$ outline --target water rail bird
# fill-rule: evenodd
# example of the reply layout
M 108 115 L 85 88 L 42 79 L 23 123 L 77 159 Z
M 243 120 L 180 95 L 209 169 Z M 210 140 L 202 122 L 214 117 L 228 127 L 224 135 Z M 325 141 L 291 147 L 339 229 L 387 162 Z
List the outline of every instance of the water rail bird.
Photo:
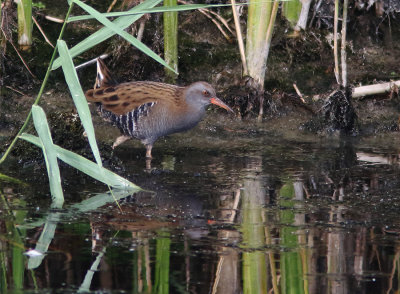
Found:
M 85 94 L 88 101 L 97 103 L 100 114 L 103 118 L 118 127 L 122 134 L 113 144 L 113 148 L 131 138 L 139 139 L 146 147 L 146 158 L 152 158 L 151 153 L 154 142 L 159 138 L 167 135 L 188 130 L 196 126 L 204 116 L 208 105 L 214 104 L 232 112 L 231 108 L 217 97 L 214 88 L 206 82 L 196 82 L 184 87 L 164 83 L 148 81 L 135 81 L 118 84 L 102 60 L 97 59 L 97 76 L 94 89 L 88 90 Z

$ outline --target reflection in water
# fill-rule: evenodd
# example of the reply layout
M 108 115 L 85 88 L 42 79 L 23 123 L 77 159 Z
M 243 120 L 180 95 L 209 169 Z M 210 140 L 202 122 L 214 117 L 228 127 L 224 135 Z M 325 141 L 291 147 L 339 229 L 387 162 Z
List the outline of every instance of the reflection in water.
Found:
M 215 250 L 219 252 L 218 262 L 212 289 L 212 293 L 238 293 L 240 288 L 239 263 L 239 251 L 234 248 L 226 246 L 219 246 L 215 246 Z M 225 224 L 234 224 L 236 219 L 241 192 L 239 188 L 231 196 L 227 195 L 222 196 L 219 205 L 219 213 L 218 220 Z M 227 229 L 218 230 L 218 240 L 225 240 L 230 244 L 234 244 L 238 239 L 240 235 L 237 230 Z
M 261 179 L 260 172 L 262 167 L 261 162 L 261 158 L 255 158 L 247 165 L 247 174 L 245 175 L 241 200 L 241 226 L 242 238 L 241 247 L 244 249 L 242 253 L 242 269 L 243 293 L 247 294 L 254 293 L 268 293 L 267 280 L 267 256 L 263 249 L 266 245 L 265 232 L 265 216 L 263 218 L 265 201 L 265 194 Z
M 163 166 L 163 170 L 143 171 L 136 162 L 126 166 L 126 172 L 145 188 L 156 193 L 142 192 L 131 196 L 115 193 L 120 200 L 121 211 L 103 195 L 99 195 L 62 210 L 37 213 L 37 205 L 23 200 L 33 198 L 26 190 L 19 191 L 18 185 L 3 183 L 0 190 L 0 292 L 55 289 L 59 291 L 118 290 L 134 293 L 396 293 L 399 289 L 400 246 L 398 240 L 400 229 L 398 214 L 400 203 L 400 183 L 396 156 L 342 142 L 313 148 L 308 144 L 277 144 L 265 153 L 236 150 L 222 155 L 219 151 L 191 150 L 169 154 L 162 162 L 153 162 L 153 166 Z M 23 255 L 30 248 L 36 248 L 46 254 L 37 258 Z M 102 207 L 91 212 L 94 203 L 101 203 Z

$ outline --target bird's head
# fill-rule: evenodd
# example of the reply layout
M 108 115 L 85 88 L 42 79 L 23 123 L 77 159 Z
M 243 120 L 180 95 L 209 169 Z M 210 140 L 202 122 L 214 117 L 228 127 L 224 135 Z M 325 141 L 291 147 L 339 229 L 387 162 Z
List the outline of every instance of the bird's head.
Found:
M 197 82 L 190 85 L 187 89 L 186 93 L 186 97 L 187 103 L 199 108 L 204 108 L 210 104 L 214 104 L 223 108 L 228 111 L 233 112 L 233 110 L 226 104 L 216 97 L 216 93 L 214 88 L 209 84 L 205 82 Z

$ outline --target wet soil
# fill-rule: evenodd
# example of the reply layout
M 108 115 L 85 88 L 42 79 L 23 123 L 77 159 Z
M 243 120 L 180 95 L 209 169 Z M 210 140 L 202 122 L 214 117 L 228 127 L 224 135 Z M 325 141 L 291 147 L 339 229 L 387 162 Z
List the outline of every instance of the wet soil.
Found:
M 236 116 L 210 107 L 206 117 L 195 129 L 158 140 L 154 147 L 151 169 L 146 168 L 145 149 L 139 141 L 131 140 L 112 151 L 110 145 L 120 133 L 98 117 L 92 107 L 96 133 L 105 166 L 141 186 L 147 191 L 121 196 L 102 196 L 108 188 L 60 162 L 65 200 L 64 209 L 52 210 L 46 169 L 40 150 L 20 140 L 7 161 L 0 166 L 0 266 L 0 291 L 47 293 L 52 291 L 74 293 L 79 289 L 96 291 L 146 293 L 168 291 L 172 293 L 246 293 L 274 292 L 319 293 L 389 293 L 398 291 L 400 221 L 397 216 L 400 204 L 399 157 L 399 98 L 397 92 L 351 100 L 357 116 L 357 131 L 346 135 L 318 130 L 327 98 L 335 89 L 332 56 L 328 34 L 311 30 L 297 37 L 278 37 L 272 45 L 266 83 L 266 110 L 262 123 L 255 122 L 255 114 L 239 115 L 248 93 L 241 77 L 239 58 L 235 44 L 227 42 L 209 22 L 204 16 L 194 13 L 182 22 L 179 85 L 206 79 L 217 88 L 218 95 L 235 109 Z M 366 84 L 398 78 L 397 60 L 400 55 L 399 24 L 392 22 L 390 37 L 375 38 L 371 29 L 367 38 L 352 42 L 348 55 L 350 85 Z M 41 102 L 50 122 L 55 143 L 91 158 L 91 153 L 62 78 L 55 75 Z M 30 79 L 10 74 L 5 80 L 10 88 L 2 88 L 0 99 L 0 154 L 21 125 L 34 99 L 37 87 Z M 164 80 L 162 69 L 119 41 L 98 49 L 98 53 L 117 48 L 116 56 L 107 61 L 121 81 L 136 79 Z M 95 78 L 93 66 L 79 72 L 84 89 L 91 87 Z M 157 52 L 162 41 L 156 31 L 148 30 L 145 42 L 156 41 L 153 46 Z M 305 96 L 306 104 L 302 103 L 292 88 L 294 81 Z M 103 205 L 88 207 L 83 204 L 97 197 L 104 201 Z M 41 257 L 28 256 L 29 249 L 38 249 Z M 43 64 L 35 69 L 39 77 L 45 68 Z M 158 25 L 160 20 L 156 19 L 149 26 Z
M 319 25 L 318 29 L 312 28 L 295 36 L 287 33 L 290 29 L 283 19 L 279 19 L 269 56 L 266 83 L 264 120 L 268 121 L 281 116 L 302 116 L 312 124 L 325 116 L 320 110 L 331 93 L 337 88 L 333 72 L 332 40 L 327 23 Z M 185 85 L 198 80 L 206 80 L 215 86 L 220 97 L 234 107 L 236 112 L 246 118 L 254 118 L 258 113 L 257 106 L 250 112 L 246 111 L 246 103 L 253 95 L 241 75 L 241 68 L 239 54 L 234 39 L 227 40 L 210 20 L 200 13 L 184 12 L 181 17 L 179 36 L 179 52 L 180 58 L 178 84 Z M 364 23 L 366 31 L 349 30 L 348 71 L 348 82 L 352 87 L 396 79 L 400 76 L 396 61 L 400 55 L 400 25 L 392 15 L 380 22 L 372 21 L 366 24 L 363 15 L 358 15 L 348 23 L 350 28 L 359 28 Z M 1 88 L 0 105 L 0 132 L 12 134 L 20 125 L 33 100 L 39 86 L 18 63 L 12 61 L 17 58 L 10 53 L 6 60 L 6 75 L 2 77 L 5 87 Z M 145 80 L 164 81 L 164 71 L 159 65 L 117 38 L 96 48 L 90 54 L 111 53 L 111 57 L 106 62 L 121 82 L 132 80 Z M 391 93 L 379 96 L 367 97 L 352 101 L 357 114 L 366 113 L 368 115 L 358 115 L 358 124 L 361 134 L 398 131 L 397 105 L 398 95 L 396 89 Z M 39 77 L 43 76 L 51 49 L 38 35 L 34 46 L 30 52 L 23 52 L 24 56 L 29 62 L 35 75 Z M 57 97 L 67 91 L 60 70 L 52 74 L 47 97 L 43 103 L 54 107 L 61 117 L 66 113 L 73 112 L 73 105 L 56 107 L 60 102 Z M 158 15 L 153 15 L 148 22 L 143 41 L 149 44 L 156 53 L 162 54 L 162 36 L 159 29 L 163 20 Z M 80 34 L 75 33 L 79 27 L 75 24 L 67 29 L 66 36 L 73 43 L 83 39 L 90 31 L 98 28 L 95 24 L 79 29 Z M 93 65 L 78 71 L 84 89 L 92 87 L 95 76 Z M 304 96 L 306 104 L 301 103 L 293 87 L 294 82 Z M 75 60 L 77 64 L 82 59 L 90 59 L 89 52 Z M 57 28 L 51 26 L 54 30 L 49 33 L 55 39 Z M 319 131 L 316 125 L 304 129 Z M 49 13 L 46 9 L 40 13 Z

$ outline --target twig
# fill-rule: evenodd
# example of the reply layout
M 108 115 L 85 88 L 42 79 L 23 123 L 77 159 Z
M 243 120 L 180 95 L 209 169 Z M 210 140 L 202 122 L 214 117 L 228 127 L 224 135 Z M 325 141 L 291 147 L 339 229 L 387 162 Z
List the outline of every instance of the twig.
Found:
M 310 193 L 305 185 L 303 185 L 303 190 L 306 195 L 306 199 L 310 199 L 311 196 Z
M 202 10 L 204 10 L 215 16 L 229 31 L 230 33 L 234 34 L 234 33 L 230 27 L 227 20 L 225 20 L 222 16 L 215 12 L 211 10 L 205 8 Z
M 357 87 L 353 89 L 352 98 L 356 98 L 369 95 L 380 94 L 384 93 L 389 92 L 395 87 L 400 87 L 400 80 L 397 81 L 384 83 Z
M 46 19 L 53 22 L 60 23 L 64 23 L 64 20 L 62 19 L 51 16 L 45 15 L 45 19 Z
M 203 14 L 213 22 L 217 27 L 223 35 L 229 42 L 231 39 L 228 35 L 224 30 L 220 24 L 206 11 L 203 9 L 199 9 L 199 12 Z
M 301 101 L 305 104 L 306 102 L 304 99 L 302 94 L 295 83 L 293 83 L 293 86 L 295 90 Z
M 98 58 L 103 59 L 107 58 L 110 55 L 108 54 L 104 54 L 100 56 L 86 62 L 79 65 L 75 66 L 76 71 L 77 70 L 90 65 L 94 63 L 96 63 Z
M 347 22 L 347 21 L 348 0 L 344 0 L 343 5 L 342 23 L 341 50 L 341 57 L 342 77 L 342 86 L 345 87 L 347 86 L 347 73 L 346 52 L 346 34 L 347 28 L 346 30 Z
M 320 11 L 319 9 L 321 5 L 322 1 L 323 0 L 319 0 L 314 6 L 314 7 L 313 11 L 314 10 L 312 18 L 309 23 L 309 28 L 311 28 L 315 18 L 318 11 Z
M 339 67 L 338 54 L 338 39 L 337 41 L 338 35 L 337 37 L 338 31 L 338 24 L 339 4 L 339 0 L 335 0 L 334 22 L 334 62 L 335 64 L 334 71 L 337 83 L 340 85 Z
M 221 255 L 218 262 L 217 269 L 215 275 L 215 279 L 213 284 L 211 293 L 215 294 L 217 291 L 220 279 L 221 278 L 221 274 L 225 257 Z M 234 201 L 231 208 L 232 212 L 227 221 L 230 223 L 234 223 L 235 218 L 238 210 L 238 206 L 240 201 L 241 191 L 239 187 L 236 191 Z
M 115 5 L 117 1 L 118 0 L 114 0 L 110 5 L 107 10 L 107 12 L 110 12 L 113 8 Z
M 272 37 L 273 31 L 274 26 L 277 13 L 279 6 L 280 1 L 276 0 L 275 0 L 273 4 L 273 7 L 271 12 L 270 21 L 268 25 L 268 27 L 266 35 L 266 43 L 268 47 L 267 49 L 269 52 L 269 49 Z
M 240 199 L 241 192 L 239 187 L 236 191 L 234 201 L 231 209 L 232 211 L 232 212 L 229 218 L 229 222 L 232 223 L 234 222 L 238 209 L 238 208 L 239 203 Z
M 224 256 L 221 255 L 218 262 L 216 271 L 215 275 L 215 279 L 212 288 L 212 292 L 210 293 L 214 294 L 217 293 L 218 285 L 221 277 L 222 265 L 224 261 Z
M 240 54 L 243 68 L 243 75 L 246 76 L 248 75 L 248 71 L 246 58 L 245 53 L 243 38 L 240 25 L 240 20 L 237 11 L 235 0 L 231 0 L 232 6 L 232 10 L 234 19 L 235 27 L 237 38 Z
M 53 48 L 54 48 L 54 46 L 51 42 L 47 37 L 43 30 L 37 21 L 34 17 L 33 15 L 32 18 L 32 19 L 41 33 L 42 35 L 45 39 L 48 44 Z
M 24 65 L 25 67 L 34 79 L 37 79 L 37 77 L 32 73 L 27 64 L 18 50 L 13 43 L 12 40 L 9 39 L 3 29 L 2 27 L 1 29 L 2 34 L 3 32 L 4 37 L 12 46 L 16 52 L 20 59 Z
M 141 41 L 143 37 L 146 21 L 146 18 L 144 17 L 142 17 L 139 22 L 139 27 L 137 33 L 137 40 Z
M 26 94 L 20 91 L 9 86 L 7 86 L 5 87 L 23 96 L 26 96 Z
M 216 13 L 209 10 L 210 9 L 202 8 L 203 9 L 198 9 L 199 12 L 203 14 L 213 22 L 224 36 L 229 42 L 231 39 L 222 27 L 215 19 L 215 18 L 210 15 L 211 14 L 215 15 L 228 30 L 233 34 L 233 33 L 228 24 L 226 20 Z M 189 3 L 183 0 L 178 0 L 178 2 L 183 4 L 187 4 Z
M 360 161 L 365 162 L 369 164 L 400 164 L 400 162 L 397 158 L 394 160 L 389 156 L 381 156 L 376 154 L 363 152 L 356 152 L 357 161 Z

